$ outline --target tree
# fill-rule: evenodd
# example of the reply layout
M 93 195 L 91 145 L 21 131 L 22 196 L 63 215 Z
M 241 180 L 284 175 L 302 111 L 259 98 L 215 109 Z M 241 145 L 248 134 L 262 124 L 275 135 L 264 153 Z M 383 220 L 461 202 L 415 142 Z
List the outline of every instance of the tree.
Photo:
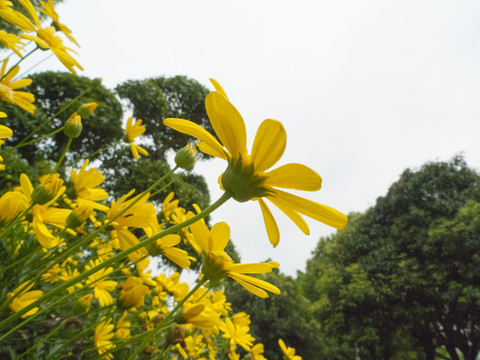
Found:
M 480 177 L 476 172 L 468 168 L 462 158 L 458 157 L 451 161 L 425 164 L 419 171 L 406 170 L 397 182 L 391 186 L 386 196 L 377 199 L 376 205 L 364 213 L 352 216 L 347 229 L 321 241 L 308 265 L 302 280 L 307 296 L 317 304 L 316 316 L 327 330 L 322 335 L 339 344 L 348 344 L 349 351 L 356 351 L 362 359 L 389 359 L 408 358 L 413 352 L 428 360 L 435 360 L 436 352 L 443 346 L 452 359 L 460 359 L 457 351 L 463 354 L 464 359 L 475 359 L 480 349 L 478 341 L 479 335 L 480 294 L 475 290 L 480 283 L 480 273 L 477 269 L 480 246 L 478 227 L 480 221 L 475 204 L 480 200 Z
M 312 317 L 311 303 L 306 299 L 301 288 L 294 279 L 281 273 L 276 268 L 273 272 L 258 277 L 273 284 L 281 290 L 281 295 L 273 295 L 266 299 L 262 299 L 246 291 L 232 281 L 227 282 L 225 293 L 232 306 L 232 312 L 245 311 L 251 317 L 251 333 L 257 341 L 263 343 L 265 348 L 265 357 L 271 360 L 283 360 L 278 344 L 278 338 L 282 339 L 290 346 L 296 348 L 296 352 L 305 359 L 314 359 L 318 357 L 322 349 L 322 344 L 318 341 L 319 325 Z
M 163 120 L 168 117 L 188 119 L 198 124 L 211 133 L 214 133 L 205 110 L 204 100 L 209 90 L 196 81 L 185 76 L 176 76 L 171 78 L 161 77 L 139 80 L 129 80 L 117 86 L 116 90 L 120 98 L 127 100 L 129 108 L 133 111 L 133 116 L 138 119 L 142 119 L 148 133 L 152 145 L 149 148 L 149 155 L 155 159 L 164 159 L 167 150 L 177 151 L 189 143 L 192 139 L 187 135 L 181 134 L 163 125 Z M 199 157 L 205 157 L 203 153 L 199 153 Z

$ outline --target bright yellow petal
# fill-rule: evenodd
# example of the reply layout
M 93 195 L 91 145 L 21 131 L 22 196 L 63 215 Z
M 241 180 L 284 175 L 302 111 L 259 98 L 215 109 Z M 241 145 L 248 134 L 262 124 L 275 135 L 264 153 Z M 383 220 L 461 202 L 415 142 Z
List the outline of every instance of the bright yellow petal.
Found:
M 8 138 L 8 137 L 12 136 L 13 133 L 11 129 L 3 125 L 0 125 L 0 139 Z
M 234 279 L 234 280 L 250 292 L 257 296 L 261 297 L 262 298 L 267 298 L 269 297 L 267 293 L 263 290 L 256 287 L 238 278 L 234 277 L 231 278 Z
M 228 158 L 223 148 L 219 151 L 221 149 L 214 148 L 203 142 L 198 142 L 196 145 L 199 150 L 204 153 L 216 157 L 226 160 L 228 160 Z
M 270 210 L 266 204 L 262 199 L 258 199 L 262 213 L 265 224 L 266 229 L 269 240 L 275 248 L 278 244 L 280 239 L 280 235 L 278 227 L 274 218 Z
M 210 251 L 223 251 L 228 243 L 230 236 L 230 229 L 227 223 L 221 222 L 216 224 L 211 228 L 210 232 L 209 247 Z
M 267 186 L 285 188 L 308 191 L 316 191 L 321 188 L 322 180 L 319 174 L 305 165 L 295 163 L 291 163 L 282 166 L 267 173 L 267 178 L 263 184 Z
M 295 223 L 305 235 L 309 235 L 310 233 L 309 228 L 307 224 L 300 214 L 299 214 L 295 211 L 279 202 L 273 197 L 269 197 L 268 200 L 270 201 L 276 206 Z
M 258 279 L 254 277 L 236 273 L 232 273 L 228 275 L 235 279 L 239 279 L 249 283 L 255 286 L 269 291 L 275 294 L 280 294 L 280 290 L 278 288 L 271 284 L 265 281 Z
M 275 197 L 279 203 L 293 210 L 338 229 L 342 229 L 348 224 L 348 218 L 344 214 L 337 210 L 325 205 L 290 194 L 273 188 L 273 194 L 268 196 L 268 198 Z
M 257 131 L 252 149 L 252 160 L 256 171 L 265 171 L 278 162 L 285 150 L 287 137 L 286 132 L 281 122 L 274 120 L 268 119 L 263 121 Z
M 202 249 L 203 251 L 208 252 L 210 251 L 209 246 L 209 235 L 210 237 L 209 231 L 207 227 L 204 222 L 200 221 L 198 221 L 190 225 L 190 227 L 191 231 L 194 236 L 195 240 Z M 190 212 L 187 214 L 187 218 L 191 218 L 194 214 Z
M 161 244 L 162 247 L 171 247 L 177 245 L 181 240 L 180 236 L 175 234 L 171 234 L 165 236 L 160 239 L 159 240 Z
M 220 140 L 234 158 L 238 158 L 246 155 L 246 131 L 243 119 L 237 109 L 229 102 L 225 96 L 218 92 L 210 92 L 205 99 L 206 110 L 211 123 L 214 130 Z
M 211 82 L 214 86 L 216 91 L 220 93 L 227 98 L 228 101 L 228 96 L 227 96 L 225 91 L 224 90 L 216 80 L 211 78 L 210 80 Z
M 268 263 L 255 263 L 253 264 L 234 264 L 228 267 L 228 270 L 234 272 L 244 274 L 254 274 L 267 273 L 272 271 L 273 267 Z
M 163 121 L 163 124 L 179 132 L 195 137 L 209 146 L 214 149 L 215 152 L 226 153 L 222 145 L 208 132 L 196 123 L 187 120 L 181 119 L 172 118 L 168 118 Z

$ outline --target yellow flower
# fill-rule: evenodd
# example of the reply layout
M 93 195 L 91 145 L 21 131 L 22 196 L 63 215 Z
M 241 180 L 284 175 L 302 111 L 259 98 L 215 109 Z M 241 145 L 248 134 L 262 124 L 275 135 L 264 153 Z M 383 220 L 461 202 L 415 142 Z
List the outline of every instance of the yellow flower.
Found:
M 124 284 L 120 293 L 119 298 L 119 302 L 124 308 L 133 307 L 137 308 L 144 304 L 144 297 L 149 291 L 149 287 L 145 286 L 140 278 L 134 277 L 129 277 Z
M 126 129 L 126 133 L 127 139 L 130 144 L 132 154 L 135 159 L 139 159 L 139 153 L 147 157 L 148 153 L 145 149 L 138 145 L 134 144 L 135 138 L 143 134 L 146 130 L 145 126 L 141 124 L 143 120 L 137 120 L 132 126 L 133 120 L 132 116 L 127 120 Z
M 295 355 L 295 349 L 291 347 L 288 347 L 288 349 L 282 339 L 278 339 L 280 340 L 278 342 L 280 347 L 288 359 L 289 360 L 302 360 L 302 357 L 297 355 Z
M 107 267 L 109 268 L 104 268 L 89 276 L 89 286 L 94 289 L 94 295 L 98 300 L 101 307 L 112 305 L 113 301 L 112 297 L 109 292 L 114 291 L 117 285 L 117 282 L 110 280 L 106 280 L 107 275 L 113 271 L 113 267 Z M 97 260 L 94 261 L 90 260 L 90 266 L 88 265 L 85 266 L 85 270 L 89 270 L 101 262 Z
M 280 294 L 280 290 L 273 285 L 265 281 L 246 275 L 244 274 L 255 274 L 271 272 L 273 268 L 278 267 L 278 263 L 273 262 L 265 263 L 243 264 L 235 264 L 232 259 L 228 256 L 224 250 L 229 240 L 230 234 L 230 227 L 224 222 L 217 223 L 209 231 L 203 220 L 201 220 L 189 226 L 196 240 L 206 255 L 202 268 L 202 272 L 210 281 L 214 285 L 227 276 L 231 278 L 241 285 L 246 289 L 259 297 L 265 298 L 269 296 L 262 288 L 276 294 Z M 188 213 L 192 216 L 194 214 Z
M 22 57 L 22 55 L 19 51 L 19 50 L 23 50 L 23 45 L 24 47 L 25 43 L 22 43 L 18 37 L 14 34 L 10 34 L 4 31 L 5 30 L 0 30 L 0 43 L 1 43 L 7 48 L 12 50 L 16 54 L 20 57 Z
M 7 293 L 7 299 L 10 300 L 16 295 L 16 297 L 10 302 L 9 306 L 12 311 L 17 312 L 21 310 L 35 301 L 43 295 L 43 291 L 37 290 L 31 291 L 27 291 L 34 286 L 34 282 L 25 287 L 26 281 L 12 292 Z M 23 319 L 34 314 L 38 311 L 39 307 L 34 307 L 29 311 L 22 316 Z
M 131 322 L 126 320 L 126 318 L 128 313 L 126 310 L 122 315 L 117 321 L 116 326 L 117 331 L 116 329 L 115 335 L 123 339 L 129 339 L 131 336 L 130 332 L 130 328 Z
M 247 351 L 250 351 L 252 345 L 255 338 L 251 335 L 249 333 L 250 330 L 248 326 L 235 325 L 229 318 L 225 318 L 225 322 L 221 322 L 219 327 L 222 332 L 224 332 L 223 337 L 230 340 L 230 349 L 235 350 L 238 344 Z
M 97 168 L 86 169 L 89 163 L 89 159 L 86 159 L 79 171 L 71 169 L 71 181 L 73 182 L 75 191 L 77 198 L 89 203 L 94 208 L 106 212 L 110 209 L 106 206 L 95 202 L 104 200 L 109 196 L 105 190 L 97 188 L 99 186 L 103 183 L 104 177 L 101 171 L 97 171 Z
M 38 47 L 44 50 L 50 49 L 57 57 L 72 73 L 76 74 L 75 66 L 80 69 L 83 70 L 81 66 L 66 50 L 76 53 L 74 50 L 64 46 L 61 38 L 55 34 L 57 32 L 53 26 L 42 28 L 41 24 L 33 4 L 28 0 L 18 0 L 26 10 L 34 22 L 36 28 L 34 27 L 33 31 L 36 31 L 36 36 L 30 35 L 22 35 L 20 36 L 26 39 L 35 41 Z
M 176 318 L 177 323 L 182 324 L 187 323 L 192 324 L 198 327 L 203 328 L 213 328 L 217 326 L 220 320 L 219 314 L 209 307 L 205 306 L 205 304 L 197 303 L 194 304 L 190 303 L 185 303 L 184 305 L 182 314 Z
M 13 3 L 7 0 L 0 0 L 0 17 L 6 21 L 17 26 L 24 31 L 34 31 L 35 29 L 29 20 L 22 14 L 12 9 Z
M 182 268 L 187 269 L 190 267 L 191 263 L 190 259 L 191 259 L 186 251 L 175 247 L 181 240 L 180 236 L 175 234 L 170 234 L 172 235 L 167 235 L 161 238 L 156 241 L 154 251 L 156 250 L 161 254 L 169 259 L 176 264 Z M 150 255 L 156 255 L 155 253 L 151 253 L 149 248 Z
M 99 354 L 100 355 L 114 348 L 116 346 L 110 341 L 114 335 L 113 330 L 115 325 L 111 324 L 110 325 L 111 319 L 106 320 L 102 318 L 100 323 L 96 326 L 95 331 L 94 340 L 94 344 Z M 102 357 L 104 359 L 113 359 L 113 355 L 110 353 Z
M 284 152 L 286 145 L 286 133 L 283 126 L 279 121 L 268 119 L 263 121 L 258 130 L 253 143 L 251 154 L 248 154 L 245 124 L 239 112 L 230 102 L 225 92 L 217 82 L 212 80 L 216 90 L 208 94 L 205 101 L 207 113 L 213 128 L 221 143 L 216 140 L 213 136 L 200 126 L 188 120 L 168 118 L 164 120 L 164 124 L 178 131 L 193 136 L 201 141 L 196 146 L 203 152 L 223 159 L 228 162 L 228 166 L 221 178 L 221 187 L 231 192 L 234 199 L 241 202 L 252 200 L 258 201 L 263 215 L 269 240 L 274 247 L 278 244 L 280 235 L 277 224 L 263 198 L 264 196 L 289 217 L 305 234 L 309 235 L 309 229 L 305 221 L 300 214 L 307 216 L 333 227 L 340 229 L 344 228 L 348 221 L 347 216 L 332 208 L 276 189 L 275 187 L 308 191 L 318 191 L 321 186 L 321 178 L 316 172 L 304 165 L 293 163 L 281 166 L 271 171 L 267 171 L 279 161 Z
M 267 359 L 263 356 L 264 350 L 264 345 L 260 343 L 255 345 L 251 348 L 250 354 L 251 356 L 251 360 L 265 360 Z
M 25 211 L 28 207 L 28 203 L 26 197 L 22 193 L 17 191 L 7 192 L 0 197 L 0 221 L 4 221 L 4 220 L 8 221 L 14 219 L 21 211 Z
M 0 73 L 0 78 L 4 78 L 0 82 L 0 100 L 16 105 L 32 114 L 34 113 L 36 107 L 32 104 L 35 100 L 34 95 L 30 93 L 21 91 L 16 91 L 17 89 L 25 87 L 31 84 L 32 80 L 30 79 L 23 79 L 15 81 L 11 81 L 17 74 L 19 70 L 19 66 L 15 66 L 11 72 L 6 76 L 6 68 L 8 61 L 8 57 L 3 63 Z
M 12 136 L 13 133 L 11 129 L 6 126 L 2 125 L 0 125 L 0 139 L 8 138 L 8 137 Z
M 75 40 L 71 34 L 72 33 L 70 29 L 65 25 L 59 22 L 59 16 L 57 12 L 56 12 L 54 8 L 54 4 L 52 0 L 48 0 L 48 4 L 43 1 L 40 1 L 41 6 L 44 8 L 39 10 L 48 16 L 52 19 L 54 27 L 58 30 L 62 32 L 66 35 L 68 39 L 74 43 L 79 47 L 79 45 L 76 40 Z

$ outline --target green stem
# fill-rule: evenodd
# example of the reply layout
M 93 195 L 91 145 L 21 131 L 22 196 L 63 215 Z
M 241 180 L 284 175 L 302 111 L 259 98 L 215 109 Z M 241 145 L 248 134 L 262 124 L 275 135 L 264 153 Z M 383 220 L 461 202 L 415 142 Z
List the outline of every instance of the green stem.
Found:
M 25 143 L 20 143 L 15 146 L 8 149 L 9 151 L 14 150 L 21 147 L 29 145 L 42 140 L 51 136 L 52 136 L 61 131 L 64 129 L 64 126 L 63 126 L 58 129 L 50 133 L 35 139 Z
M 192 290 L 179 302 L 177 304 L 172 311 L 168 313 L 166 317 L 162 320 L 161 324 L 149 332 L 140 345 L 136 349 L 128 358 L 127 360 L 133 360 L 143 349 L 147 344 L 159 330 L 169 326 L 168 322 L 175 314 L 192 295 L 208 280 L 205 277 L 200 280 Z M 166 324 L 163 327 L 162 324 Z
M 0 79 L 0 81 L 1 81 L 7 77 L 13 70 L 16 66 L 18 66 L 21 62 L 38 49 L 38 47 L 36 47 L 20 59 L 19 60 L 16 64 L 11 67 L 10 68 Z
M 0 323 L 0 331 L 10 325 L 14 321 L 35 307 L 49 300 L 54 296 L 62 291 L 102 269 L 108 266 L 118 262 L 137 250 L 146 246 L 154 241 L 167 235 L 175 233 L 187 226 L 207 216 L 232 197 L 231 193 L 227 191 L 214 203 L 200 213 L 181 223 L 173 226 L 163 231 L 140 242 L 110 258 L 95 266 L 74 278 L 54 288 L 35 301 L 20 310 L 1 322 Z
M 87 88 L 87 89 L 81 92 L 78 96 L 73 99 L 52 116 L 50 117 L 40 124 L 16 146 L 13 149 L 17 148 L 24 145 L 27 140 L 31 137 L 42 127 L 47 123 L 51 121 L 63 112 L 72 105 L 84 95 L 89 92 L 92 88 Z
M 56 165 L 52 172 L 52 173 L 56 173 L 60 166 L 67 152 L 68 151 L 73 139 L 74 138 L 70 137 L 69 136 L 68 141 L 63 152 Z
M 20 355 L 17 359 L 20 359 L 37 348 L 40 345 L 45 342 L 57 332 L 66 324 L 68 320 L 70 320 L 71 315 L 68 315 L 56 328 L 52 330 L 44 337 L 38 340 L 36 338 L 36 342 L 34 346 L 33 346 L 25 352 Z

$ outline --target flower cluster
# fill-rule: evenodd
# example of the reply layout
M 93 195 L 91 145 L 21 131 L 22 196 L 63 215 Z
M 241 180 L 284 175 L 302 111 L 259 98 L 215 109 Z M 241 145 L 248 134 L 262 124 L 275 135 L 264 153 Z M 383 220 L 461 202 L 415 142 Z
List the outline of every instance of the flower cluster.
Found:
M 132 188 L 121 196 L 106 192 L 103 185 L 105 178 L 99 164 L 88 158 L 66 165 L 64 159 L 72 143 L 83 134 L 82 121 L 93 114 L 98 104 L 94 102 L 82 104 L 53 135 L 63 130 L 66 146 L 53 167 L 37 178 L 23 173 L 9 180 L 9 185 L 0 192 L 0 297 L 0 355 L 24 356 L 57 358 L 63 353 L 68 358 L 124 358 L 207 359 L 224 358 L 264 360 L 264 346 L 250 334 L 250 316 L 243 312 L 235 313 L 224 293 L 225 278 L 231 279 L 249 292 L 261 298 L 282 293 L 280 289 L 260 277 L 280 267 L 274 260 L 261 263 L 236 263 L 225 250 L 230 240 L 230 228 L 225 221 L 209 226 L 205 218 L 231 198 L 240 202 L 255 201 L 259 203 L 270 242 L 276 247 L 280 238 L 278 226 L 265 200 L 276 206 L 306 234 L 310 232 L 303 215 L 340 229 L 347 225 L 347 216 L 332 208 L 280 190 L 285 189 L 318 191 L 322 180 L 316 172 L 305 165 L 294 163 L 271 169 L 283 155 L 286 145 L 286 131 L 279 121 L 268 119 L 261 123 L 254 140 L 251 153 L 247 151 L 246 129 L 242 118 L 218 83 L 212 79 L 215 90 L 207 95 L 205 102 L 207 113 L 218 140 L 197 124 L 183 119 L 164 119 L 165 125 L 200 140 L 197 144 L 189 144 L 179 151 L 175 158 L 176 167 L 141 193 Z M 38 9 L 28 0 L 19 0 L 23 13 L 15 9 L 11 1 L 0 0 L 0 18 L 18 27 L 19 36 L 0 30 L 0 42 L 13 53 L 2 61 L 0 75 L 0 103 L 13 104 L 34 115 L 36 109 L 34 94 L 19 90 L 31 85 L 31 79 L 16 79 L 21 61 L 38 49 L 52 52 L 72 74 L 83 67 L 71 56 L 77 52 L 64 44 L 63 36 L 78 47 L 71 30 L 60 21 L 52 0 L 41 1 Z M 182 208 L 172 191 L 160 204 L 150 199 L 177 169 L 192 171 L 196 161 L 197 146 L 200 151 L 227 160 L 227 166 L 219 181 L 225 195 L 203 210 L 195 204 Z M 149 154 L 136 140 L 147 131 L 140 119 L 129 118 L 126 122 L 125 138 L 135 159 Z M 191 285 L 181 280 L 181 271 L 191 269 L 197 263 L 197 283 Z M 280 349 L 288 359 L 302 359 L 279 338 Z M 12 130 L 0 124 L 0 142 L 12 136 Z M 19 345 L 7 344 L 13 333 L 24 342 Z M 151 270 L 152 259 L 163 265 L 161 272 Z M 33 42 L 36 47 L 26 54 L 26 40 Z M 39 13 L 52 21 L 48 27 L 42 24 Z M 8 64 L 15 55 L 19 60 L 12 67 Z M 9 115 L 0 111 L 0 120 Z M 28 145 L 24 139 L 16 147 Z

